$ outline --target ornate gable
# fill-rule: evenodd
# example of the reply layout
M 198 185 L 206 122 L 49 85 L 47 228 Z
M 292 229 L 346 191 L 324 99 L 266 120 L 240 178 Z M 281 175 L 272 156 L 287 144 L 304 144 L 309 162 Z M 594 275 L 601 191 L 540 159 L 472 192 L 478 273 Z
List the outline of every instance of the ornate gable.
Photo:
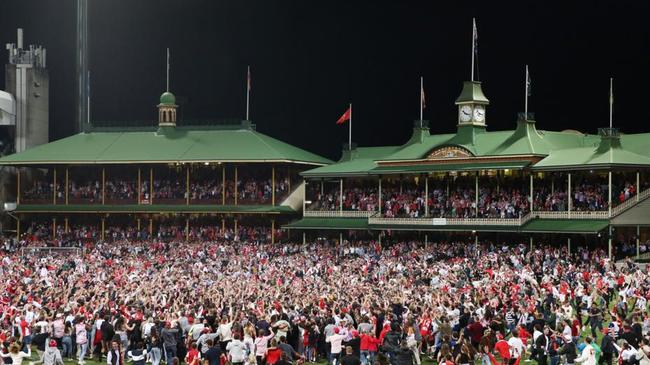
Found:
M 469 158 L 474 157 L 472 153 L 468 150 L 464 148 L 456 146 L 444 146 L 435 149 L 430 152 L 429 153 L 426 158 L 428 160 L 433 160 L 455 158 Z

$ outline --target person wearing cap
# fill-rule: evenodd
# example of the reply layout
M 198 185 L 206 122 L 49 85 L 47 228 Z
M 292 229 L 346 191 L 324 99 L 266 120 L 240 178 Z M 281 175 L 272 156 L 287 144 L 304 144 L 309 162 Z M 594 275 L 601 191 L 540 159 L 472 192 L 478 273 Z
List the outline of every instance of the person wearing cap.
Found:
M 50 340 L 46 349 L 41 355 L 40 359 L 34 364 L 55 365 L 63 365 L 63 362 L 61 354 L 58 348 L 57 349 L 57 344 L 55 340 Z
M 602 356 L 599 362 L 606 365 L 611 365 L 614 355 L 617 351 L 614 344 L 614 339 L 610 330 L 605 329 L 603 338 L 602 338 L 600 347 L 602 352 Z
M 334 327 L 334 334 L 328 337 L 326 337 L 325 342 L 331 344 L 328 363 L 332 365 L 337 365 L 342 351 L 342 342 L 345 336 L 339 333 L 340 331 L 339 327 Z
M 564 339 L 564 344 L 558 351 L 558 355 L 564 355 L 566 359 L 566 364 L 570 365 L 574 364 L 577 356 L 576 353 L 577 351 L 571 335 L 566 335 L 562 338 Z
M 165 360 L 169 362 L 173 358 L 177 356 L 177 345 L 178 343 L 177 338 L 179 335 L 179 330 L 176 323 L 173 329 L 170 322 L 165 322 L 165 325 L 161 332 L 161 336 L 163 343 L 163 352 L 165 356 Z

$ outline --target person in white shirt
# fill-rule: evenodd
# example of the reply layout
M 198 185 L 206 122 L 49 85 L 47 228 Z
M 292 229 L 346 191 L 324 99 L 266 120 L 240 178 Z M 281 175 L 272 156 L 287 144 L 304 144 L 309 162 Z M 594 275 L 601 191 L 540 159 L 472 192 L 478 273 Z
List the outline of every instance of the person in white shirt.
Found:
M 508 344 L 510 348 L 510 353 L 511 357 L 510 360 L 510 364 L 514 364 L 521 357 L 525 350 L 525 346 L 521 339 L 518 336 L 518 330 L 516 329 L 512 331 L 512 337 L 508 340 Z
M 340 355 L 342 350 L 342 342 L 345 337 L 344 335 L 339 334 L 339 329 L 337 326 L 334 330 L 334 334 L 330 336 L 326 337 L 325 341 L 331 344 L 331 347 L 329 363 L 333 365 L 337 365 L 339 360 Z
M 245 361 L 246 355 L 246 346 L 239 338 L 239 334 L 235 334 L 233 339 L 227 344 L 226 349 L 228 352 L 228 356 L 231 364 L 236 365 L 241 365 Z
M 581 363 L 584 365 L 596 365 L 596 353 L 595 349 L 591 346 L 592 341 L 591 337 L 586 337 L 585 340 L 586 344 L 581 353 L 580 356 L 575 359 L 575 363 Z

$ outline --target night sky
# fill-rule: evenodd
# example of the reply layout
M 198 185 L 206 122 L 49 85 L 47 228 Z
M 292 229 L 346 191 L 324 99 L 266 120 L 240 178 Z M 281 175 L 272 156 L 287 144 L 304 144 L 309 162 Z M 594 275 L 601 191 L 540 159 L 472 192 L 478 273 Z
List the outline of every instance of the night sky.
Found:
M 338 160 L 342 144 L 347 141 L 347 126 L 334 125 L 349 103 L 353 103 L 353 140 L 363 146 L 401 144 L 409 138 L 413 121 L 419 117 L 419 77 L 424 75 L 427 104 L 425 119 L 430 120 L 432 133 L 454 132 L 457 112 L 453 102 L 470 74 L 471 18 L 477 17 L 479 36 L 479 70 L 484 92 L 491 102 L 487 112 L 488 130 L 514 129 L 517 112 L 523 111 L 524 64 L 529 63 L 533 85 L 530 110 L 536 113 L 538 129 L 559 130 L 570 128 L 592 133 L 608 124 L 609 76 L 615 77 L 614 125 L 625 132 L 650 132 L 650 109 L 647 96 L 650 83 L 650 1 L 526 2 L 505 6 L 498 2 L 425 1 L 195 0 L 89 0 L 91 100 L 92 120 L 151 120 L 157 118 L 156 104 L 165 87 L 165 47 L 172 48 L 171 90 L 184 102 L 182 113 L 185 119 L 244 118 L 246 65 L 252 65 L 251 117 L 259 131 L 322 155 Z M 41 44 L 47 47 L 50 78 L 50 139 L 60 139 L 75 132 L 75 0 L 0 0 L 0 44 L 15 42 L 15 28 L 24 27 L 25 44 Z M 7 62 L 6 52 L 2 46 L 0 61 Z M 4 72 L 0 76 L 0 89 L 4 84 Z

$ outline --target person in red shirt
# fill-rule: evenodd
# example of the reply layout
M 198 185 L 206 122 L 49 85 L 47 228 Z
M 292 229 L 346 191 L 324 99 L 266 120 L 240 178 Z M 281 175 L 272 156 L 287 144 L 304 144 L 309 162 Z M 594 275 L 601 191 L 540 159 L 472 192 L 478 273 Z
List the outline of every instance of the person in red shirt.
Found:
M 509 363 L 510 355 L 510 347 L 508 343 L 504 338 L 504 337 L 501 333 L 497 333 L 497 338 L 498 340 L 495 345 L 495 349 L 501 358 L 502 362 L 500 362 L 504 365 L 505 365 Z
M 361 334 L 360 339 L 360 352 L 361 358 L 360 360 L 362 365 L 374 365 L 374 360 L 378 351 L 378 345 L 380 344 L 380 340 L 375 337 L 371 330 L 369 332 Z
M 266 356 L 266 364 L 269 365 L 273 365 L 279 361 L 281 357 L 282 353 L 281 349 L 277 347 L 277 341 L 278 340 L 274 339 L 271 342 L 271 346 L 267 349 Z
M 197 345 L 196 342 L 192 342 L 190 349 L 187 354 L 185 360 L 188 365 L 198 365 L 200 361 L 199 358 L 199 353 L 197 349 Z

